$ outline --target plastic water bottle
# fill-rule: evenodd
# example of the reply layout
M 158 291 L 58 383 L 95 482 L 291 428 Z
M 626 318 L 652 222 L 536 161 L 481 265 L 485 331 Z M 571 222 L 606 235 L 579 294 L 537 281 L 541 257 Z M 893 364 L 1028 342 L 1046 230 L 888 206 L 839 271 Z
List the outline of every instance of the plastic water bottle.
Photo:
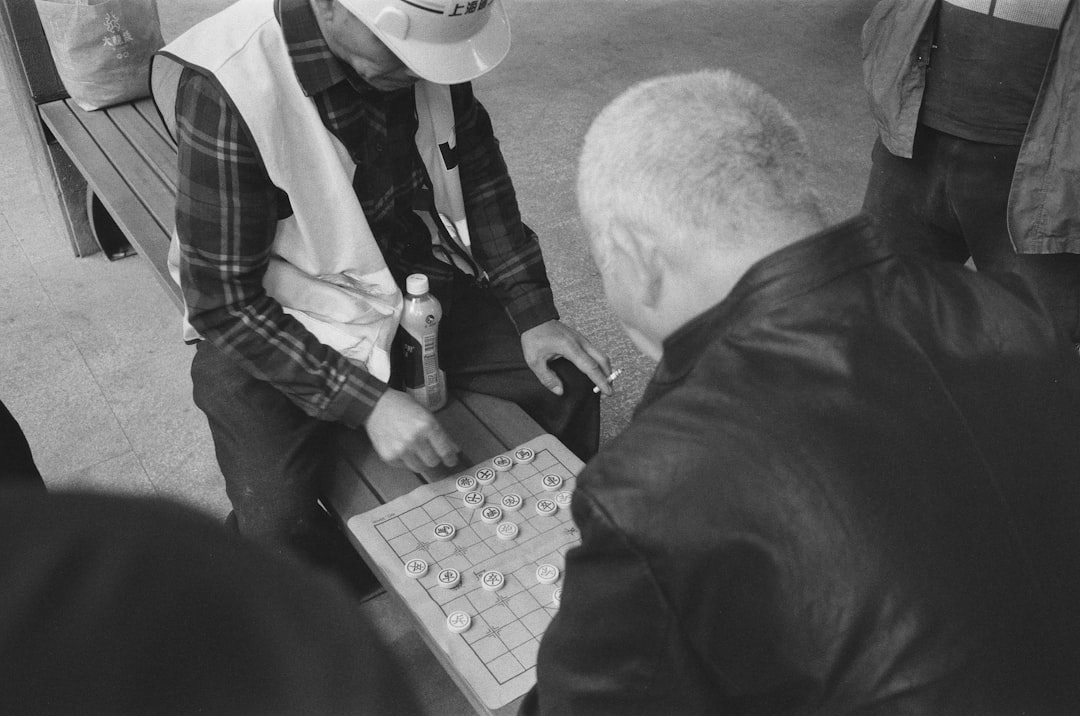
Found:
M 427 409 L 434 411 L 443 407 L 447 401 L 445 372 L 439 368 L 438 353 L 438 330 L 443 311 L 438 300 L 429 293 L 429 281 L 425 274 L 411 274 L 406 279 L 406 293 L 403 312 L 398 333 L 403 386 L 407 394 Z

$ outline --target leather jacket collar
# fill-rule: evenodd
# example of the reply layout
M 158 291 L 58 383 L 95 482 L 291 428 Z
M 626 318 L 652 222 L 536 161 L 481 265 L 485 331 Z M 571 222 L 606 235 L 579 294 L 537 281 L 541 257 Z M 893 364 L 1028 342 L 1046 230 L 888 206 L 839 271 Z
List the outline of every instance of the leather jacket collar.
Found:
M 802 239 L 765 257 L 751 267 L 722 301 L 679 328 L 664 341 L 662 358 L 652 382 L 652 386 L 661 386 L 679 382 L 694 366 L 706 348 L 720 336 L 732 334 L 740 326 L 854 269 L 889 258 L 893 252 L 884 242 L 873 235 L 871 219 L 865 215 L 860 215 Z M 650 390 L 642 402 L 642 407 L 663 392 Z

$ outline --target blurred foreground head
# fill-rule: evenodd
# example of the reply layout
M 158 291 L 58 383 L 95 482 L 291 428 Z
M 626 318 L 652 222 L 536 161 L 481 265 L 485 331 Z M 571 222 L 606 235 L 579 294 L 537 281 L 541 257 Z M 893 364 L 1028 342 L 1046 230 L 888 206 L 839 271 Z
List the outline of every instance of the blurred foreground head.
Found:
M 360 714 L 415 713 L 419 707 L 399 682 L 403 667 L 373 619 L 337 583 L 297 562 L 283 560 L 224 530 L 220 522 L 176 504 L 152 499 L 73 493 L 47 494 L 17 486 L 0 485 L 0 668 L 0 714 L 107 714 L 111 716 L 162 714 Z
M 729 71 L 717 70 L 655 78 L 631 87 L 600 112 L 587 134 L 579 165 L 578 200 L 593 256 L 599 268 L 608 299 L 631 339 L 650 357 L 660 359 L 663 340 L 680 326 L 722 299 L 747 269 L 761 257 L 824 227 L 819 202 L 808 181 L 809 164 L 803 133 L 785 108 L 757 85 Z

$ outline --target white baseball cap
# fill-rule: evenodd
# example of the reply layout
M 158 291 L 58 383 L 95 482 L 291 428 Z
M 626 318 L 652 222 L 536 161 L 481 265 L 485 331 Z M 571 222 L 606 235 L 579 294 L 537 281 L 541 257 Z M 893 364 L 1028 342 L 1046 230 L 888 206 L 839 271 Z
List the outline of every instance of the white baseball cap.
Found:
M 507 55 L 510 45 L 509 23 L 501 0 L 338 0 L 342 5 L 359 19 L 417 76 L 438 84 L 455 84 L 475 79 L 497 66 Z

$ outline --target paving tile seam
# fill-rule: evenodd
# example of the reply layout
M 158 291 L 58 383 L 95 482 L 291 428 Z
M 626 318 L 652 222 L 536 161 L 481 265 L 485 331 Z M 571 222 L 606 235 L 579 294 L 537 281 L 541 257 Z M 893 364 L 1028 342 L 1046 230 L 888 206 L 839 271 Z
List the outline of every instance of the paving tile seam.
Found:
M 60 476 L 60 479 L 89 472 L 99 467 L 108 463 L 117 461 L 127 455 L 131 455 L 142 468 L 142 462 L 137 451 L 133 449 L 126 451 L 122 451 L 116 454 L 86 464 L 74 470 L 70 470 Z M 160 494 L 160 490 L 147 475 L 146 483 L 152 487 L 155 494 Z
M 143 476 L 157 493 L 158 489 L 151 479 L 143 458 L 135 448 L 135 443 L 111 401 L 105 398 L 108 394 L 99 376 L 87 359 L 85 352 L 72 335 L 71 331 L 62 318 L 61 308 L 41 271 L 42 267 L 32 259 L 23 242 L 11 222 L 7 212 L 0 210 L 0 216 L 11 239 L 23 257 L 36 284 L 35 288 L 40 294 L 51 315 L 47 320 L 61 331 L 67 339 L 74 354 L 73 358 L 81 362 L 94 387 L 101 396 L 108 412 L 123 437 L 127 449 L 134 457 Z M 112 456 L 83 466 L 69 473 L 74 474 L 95 467 L 116 458 Z

